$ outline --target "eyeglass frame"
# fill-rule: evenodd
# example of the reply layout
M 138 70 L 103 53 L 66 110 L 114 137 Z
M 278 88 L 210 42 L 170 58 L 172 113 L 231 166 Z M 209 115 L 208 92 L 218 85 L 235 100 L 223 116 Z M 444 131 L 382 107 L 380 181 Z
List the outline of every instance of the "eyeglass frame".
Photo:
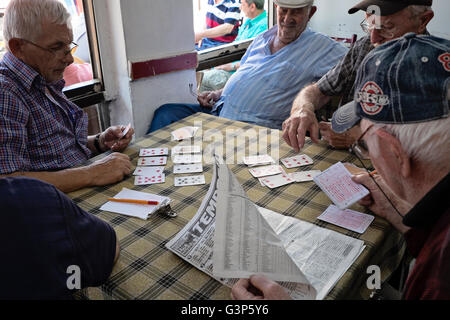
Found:
M 372 123 L 360 136 L 352 146 L 351 146 L 349 151 L 354 154 L 357 159 L 358 159 L 362 166 L 367 172 L 372 180 L 381 192 L 391 205 L 399 216 L 403 218 L 403 216 L 392 202 L 390 199 L 377 182 L 374 177 L 370 170 L 367 168 L 362 160 L 363 160 L 358 153 L 362 151 L 362 153 L 367 155 L 367 159 L 363 159 L 366 160 L 370 160 L 369 151 L 367 146 L 364 141 L 364 146 L 362 143 L 363 139 L 363 138 L 369 131 L 371 129 L 375 126 Z M 363 149 L 357 152 L 356 153 L 355 149 L 359 148 Z
M 367 18 L 365 18 L 360 24 L 361 29 L 367 34 L 370 34 L 373 29 L 377 29 L 381 36 L 387 39 L 393 39 L 394 37 L 394 31 L 396 31 L 397 27 L 395 26 L 391 28 L 387 28 L 380 26 L 375 25 L 377 24 L 371 25 L 367 22 Z
M 50 53 L 56 57 L 60 56 L 65 57 L 71 53 L 73 49 L 78 47 L 78 44 L 73 41 L 72 40 L 69 44 L 64 47 L 59 49 L 55 49 L 47 48 L 41 46 L 29 40 L 25 39 L 20 39 L 34 46 Z M 68 45 L 70 49 L 68 51 L 64 50 Z

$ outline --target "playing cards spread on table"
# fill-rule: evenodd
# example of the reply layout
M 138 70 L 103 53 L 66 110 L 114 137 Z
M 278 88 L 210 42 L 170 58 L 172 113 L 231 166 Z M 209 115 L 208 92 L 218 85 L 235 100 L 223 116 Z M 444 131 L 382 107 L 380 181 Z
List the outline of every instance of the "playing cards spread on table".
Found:
M 202 161 L 202 155 L 200 154 L 188 154 L 184 155 L 177 155 L 173 156 L 173 163 L 176 164 L 182 164 L 201 163 Z
M 289 174 L 284 173 L 278 175 L 266 177 L 261 179 L 262 182 L 268 187 L 272 189 L 280 187 L 294 182 L 294 180 L 290 178 Z
M 173 170 L 174 174 L 194 173 L 199 173 L 203 172 L 203 167 L 201 163 L 196 163 L 198 164 L 177 165 L 174 165 L 174 169 Z
M 181 154 L 201 153 L 201 146 L 197 145 L 188 145 L 184 146 L 176 146 L 172 148 L 172 155 Z
M 178 141 L 186 139 L 190 139 L 190 138 L 194 137 L 199 128 L 200 127 L 184 127 L 171 132 L 172 140 L 176 140 Z
M 133 174 L 133 175 L 138 176 L 150 176 L 161 175 L 164 171 L 164 167 L 137 167 Z
M 275 163 L 274 159 L 270 156 L 266 154 L 267 155 L 261 155 L 244 157 L 243 160 L 244 164 L 245 164 L 250 167 L 262 165 L 276 164 Z
M 279 174 L 284 172 L 281 166 L 277 165 L 269 165 L 271 166 L 266 166 L 255 168 L 249 169 L 249 172 L 256 178 L 257 178 L 274 175 Z
M 348 209 L 342 210 L 333 205 L 330 205 L 325 212 L 324 212 L 317 218 L 320 220 L 336 225 L 361 234 L 365 232 L 374 219 L 374 216 L 362 213 Z
M 311 165 L 313 164 L 313 161 L 309 156 L 305 155 L 298 155 L 293 157 L 282 159 L 281 161 L 286 168 L 294 168 L 302 166 Z
M 306 182 L 313 181 L 314 177 L 322 173 L 321 172 L 320 170 L 312 170 L 310 171 L 306 171 L 294 172 L 289 174 L 292 179 L 296 182 Z
M 144 149 L 140 149 L 140 153 L 139 155 L 140 157 L 144 157 L 161 156 L 168 155 L 169 151 L 169 149 L 167 148 L 142 148 Z
M 167 157 L 165 156 L 161 157 L 151 157 L 139 158 L 137 164 L 139 166 L 162 166 L 167 164 Z
M 322 189 L 338 208 L 342 210 L 345 209 L 369 194 L 369 192 L 363 185 L 355 183 L 351 178 L 351 174 L 340 161 L 334 165 L 330 167 L 322 173 L 314 178 L 314 182 Z
M 176 177 L 174 181 L 174 185 L 178 187 L 179 186 L 186 186 L 201 185 L 206 183 L 205 181 L 205 177 L 204 175 L 201 175 L 197 176 L 192 176 L 180 177 Z
M 150 176 L 136 176 L 135 179 L 135 185 L 145 185 L 158 184 L 165 183 L 165 175 L 163 172 L 162 174 Z

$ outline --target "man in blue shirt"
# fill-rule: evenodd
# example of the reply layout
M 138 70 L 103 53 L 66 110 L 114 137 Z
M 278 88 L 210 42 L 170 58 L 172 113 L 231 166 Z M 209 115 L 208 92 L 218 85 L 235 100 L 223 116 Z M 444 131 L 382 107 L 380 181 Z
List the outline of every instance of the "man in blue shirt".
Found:
M 299 89 L 319 79 L 343 57 L 347 49 L 324 35 L 312 31 L 306 26 L 317 9 L 313 4 L 314 0 L 273 0 L 277 5 L 277 25 L 256 38 L 248 49 L 241 61 L 241 66 L 235 74 L 231 77 L 223 90 L 201 93 L 198 98 L 200 105 L 176 105 L 172 104 L 161 106 L 155 113 L 149 132 L 156 130 L 197 112 L 204 112 L 235 120 L 242 121 L 270 128 L 281 129 L 282 122 L 289 117 L 291 106 Z
M 0 299 L 71 299 L 74 290 L 89 287 L 99 286 L 105 282 L 111 274 L 114 263 L 118 260 L 120 250 L 115 231 L 105 222 L 81 209 L 71 200 L 52 185 L 38 180 L 25 177 L 0 178 L 0 204 L 3 222 L 0 237 L 0 255 L 2 259 L 0 266 Z

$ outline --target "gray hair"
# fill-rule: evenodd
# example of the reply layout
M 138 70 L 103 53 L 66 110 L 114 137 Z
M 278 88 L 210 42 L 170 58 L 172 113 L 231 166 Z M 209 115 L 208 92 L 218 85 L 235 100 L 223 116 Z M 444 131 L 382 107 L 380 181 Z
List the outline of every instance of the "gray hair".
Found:
M 264 9 L 265 0 L 244 0 L 249 6 L 253 3 L 254 3 L 257 9 L 260 10 Z
M 411 5 L 407 7 L 411 13 L 411 18 L 418 16 L 423 13 L 427 11 L 432 10 L 432 8 L 431 6 L 419 5 Z
M 450 117 L 446 118 L 422 123 L 408 124 L 382 125 L 377 127 L 382 128 L 397 138 L 405 151 L 412 159 L 437 171 L 448 171 L 450 168 L 450 155 L 448 150 L 450 150 Z
M 11 0 L 7 7 L 4 18 L 3 31 L 4 40 L 7 47 L 10 39 L 17 38 L 25 39 L 31 41 L 36 41 L 42 34 L 42 23 L 45 21 L 59 25 L 67 25 L 71 30 L 71 16 L 64 5 L 57 0 Z

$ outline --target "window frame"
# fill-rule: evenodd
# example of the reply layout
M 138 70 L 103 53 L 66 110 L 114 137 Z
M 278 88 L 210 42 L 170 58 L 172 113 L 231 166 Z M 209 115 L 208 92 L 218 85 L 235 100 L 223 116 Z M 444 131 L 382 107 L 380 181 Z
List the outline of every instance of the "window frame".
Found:
M 104 88 L 102 69 L 97 33 L 93 0 L 82 0 L 87 35 L 89 43 L 89 47 L 93 74 L 93 80 L 79 83 L 64 88 L 63 91 L 67 98 L 81 108 L 86 108 L 105 101 Z

